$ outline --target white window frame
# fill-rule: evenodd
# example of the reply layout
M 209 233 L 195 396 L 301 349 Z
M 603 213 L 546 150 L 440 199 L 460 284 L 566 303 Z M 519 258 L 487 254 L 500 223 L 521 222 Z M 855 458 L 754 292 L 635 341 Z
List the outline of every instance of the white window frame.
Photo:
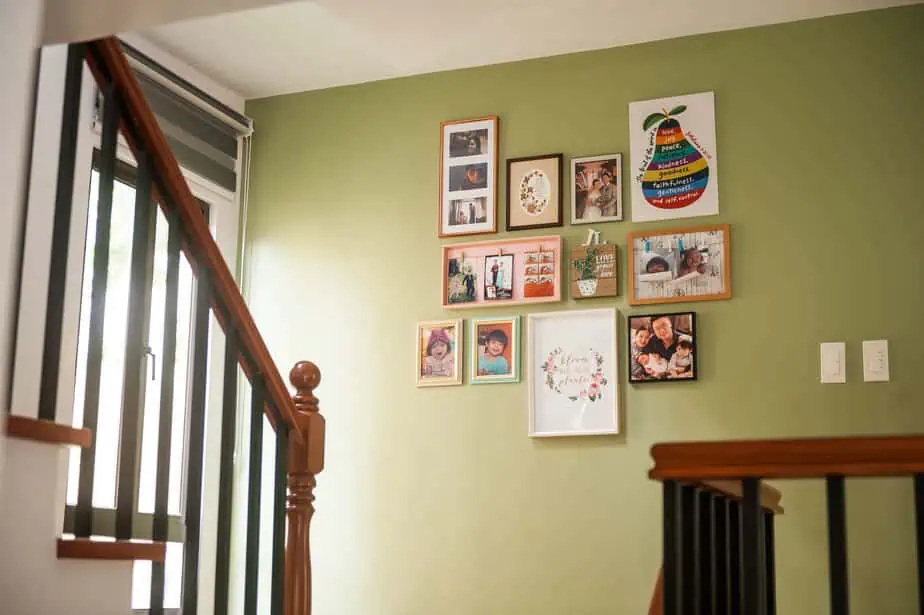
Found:
M 23 245 L 23 267 L 12 395 L 12 413 L 36 418 L 38 409 L 54 208 L 61 129 L 67 46 L 60 45 L 43 48 L 39 78 L 28 206 Z M 92 128 L 97 87 L 89 70 L 84 66 L 68 254 L 56 415 L 57 423 L 72 423 L 84 253 L 93 150 L 100 147 L 100 133 Z M 217 522 L 223 367 L 225 340 L 213 315 L 210 320 L 207 402 L 203 475 L 203 492 L 199 564 L 199 612 L 209 615 L 214 599 L 214 583 L 217 552 Z M 240 232 L 240 196 L 180 167 L 194 197 L 209 203 L 209 224 L 220 251 L 236 280 Z M 56 488 L 57 532 L 63 529 L 68 475 L 68 455 L 61 454 Z M 135 166 L 134 157 L 121 135 L 116 149 L 118 159 Z M 191 68 L 182 75 L 191 82 L 206 86 L 190 73 Z M 229 101 L 232 108 L 241 107 L 240 100 Z M 144 51 L 157 59 L 150 46 L 146 45 Z M 167 64 L 176 72 L 176 60 Z

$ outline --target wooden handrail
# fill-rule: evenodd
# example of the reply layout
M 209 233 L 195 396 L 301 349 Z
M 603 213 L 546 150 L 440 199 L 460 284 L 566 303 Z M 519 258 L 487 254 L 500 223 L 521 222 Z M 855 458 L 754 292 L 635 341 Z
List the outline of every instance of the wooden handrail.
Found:
M 772 478 L 785 479 L 823 478 L 830 475 L 851 476 L 904 476 L 924 472 L 924 436 L 884 436 L 880 437 L 852 437 L 733 441 L 696 442 L 657 444 L 650 451 L 655 464 L 649 475 L 651 479 L 666 480 L 699 481 L 706 479 Z
M 304 435 L 299 427 L 295 404 L 271 356 L 233 277 L 183 176 L 168 143 L 146 101 L 117 39 L 111 37 L 87 42 L 87 61 L 98 84 L 113 83 L 123 110 L 122 133 L 137 158 L 140 152 L 145 152 L 152 164 L 156 174 L 155 197 L 165 212 L 175 208 L 184 233 L 183 250 L 190 256 L 189 262 L 200 276 L 199 266 L 207 270 L 212 290 L 211 303 L 217 320 L 225 331 L 234 330 L 241 344 L 244 353 L 253 363 L 243 360 L 239 362 L 250 379 L 259 373 L 264 379 L 270 400 L 290 428 L 290 433 L 298 444 L 304 444 Z M 267 417 L 275 427 L 275 415 L 267 410 Z

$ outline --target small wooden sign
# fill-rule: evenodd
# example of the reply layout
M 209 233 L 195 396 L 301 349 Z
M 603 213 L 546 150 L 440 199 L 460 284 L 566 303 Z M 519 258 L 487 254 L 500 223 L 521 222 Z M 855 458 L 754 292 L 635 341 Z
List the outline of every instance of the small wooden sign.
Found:
M 571 297 L 577 299 L 618 296 L 617 260 L 617 248 L 615 244 L 599 244 L 577 247 L 572 249 L 570 262 L 571 282 Z

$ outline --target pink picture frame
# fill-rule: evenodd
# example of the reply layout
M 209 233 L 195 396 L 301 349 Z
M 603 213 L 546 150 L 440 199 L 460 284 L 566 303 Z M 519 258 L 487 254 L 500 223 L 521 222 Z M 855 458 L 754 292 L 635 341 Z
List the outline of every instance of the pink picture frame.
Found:
M 461 309 L 559 302 L 562 298 L 563 247 L 561 237 L 556 235 L 442 245 L 441 290 L 441 306 L 446 309 Z M 512 286 L 511 296 L 507 298 L 504 290 Z M 498 257 L 513 256 L 512 265 L 508 264 L 510 259 Z M 491 299 L 491 295 L 504 298 Z

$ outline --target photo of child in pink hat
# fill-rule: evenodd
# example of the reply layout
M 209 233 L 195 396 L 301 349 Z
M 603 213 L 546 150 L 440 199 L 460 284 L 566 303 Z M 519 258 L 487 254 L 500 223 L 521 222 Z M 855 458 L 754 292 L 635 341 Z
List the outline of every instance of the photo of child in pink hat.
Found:
M 461 320 L 424 323 L 418 324 L 418 367 L 417 382 L 418 386 L 427 386 L 461 384 L 459 331 L 461 331 Z

